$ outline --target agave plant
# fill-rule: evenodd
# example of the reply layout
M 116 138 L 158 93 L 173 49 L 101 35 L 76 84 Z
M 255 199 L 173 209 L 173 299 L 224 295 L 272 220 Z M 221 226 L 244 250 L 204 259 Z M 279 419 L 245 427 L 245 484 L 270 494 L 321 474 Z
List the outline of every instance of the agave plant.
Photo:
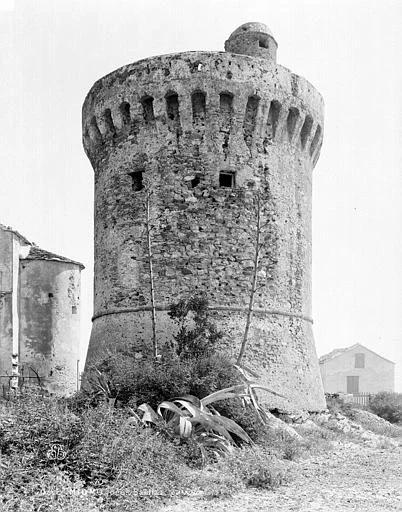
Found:
M 232 398 L 240 398 L 245 405 L 251 405 L 254 409 L 261 423 L 265 424 L 268 420 L 268 416 L 265 410 L 259 403 L 256 390 L 261 390 L 282 398 L 286 400 L 286 397 L 250 379 L 249 375 L 258 378 L 260 377 L 250 369 L 243 365 L 234 365 L 236 369 L 240 372 L 243 383 L 227 388 L 215 392 L 202 399 L 202 403 L 205 405 L 221 400 Z
M 156 412 L 147 404 L 143 404 L 137 408 L 143 413 L 142 422 L 146 424 L 164 425 L 176 436 L 183 439 L 191 438 L 199 445 L 203 461 L 206 461 L 206 452 L 208 448 L 216 454 L 223 455 L 231 453 L 240 440 L 253 445 L 253 442 L 244 430 L 234 421 L 221 415 L 210 405 L 214 400 L 209 402 L 209 406 L 193 395 L 187 395 L 162 402 L 158 407 Z
M 268 391 L 276 395 L 281 395 L 261 385 L 247 380 L 245 383 L 223 389 L 213 393 L 201 399 L 191 395 L 174 398 L 169 401 L 163 401 L 158 407 L 156 412 L 147 404 L 142 404 L 137 408 L 143 413 L 141 421 L 145 424 L 163 425 L 177 437 L 185 439 L 191 438 L 199 445 L 203 461 L 206 459 L 206 449 L 210 449 L 214 454 L 225 455 L 231 453 L 236 445 L 242 441 L 252 445 L 253 442 L 246 432 L 234 421 L 220 414 L 213 408 L 212 403 L 230 398 L 240 398 L 253 405 L 261 421 L 266 422 L 265 412 L 258 403 L 256 389 Z

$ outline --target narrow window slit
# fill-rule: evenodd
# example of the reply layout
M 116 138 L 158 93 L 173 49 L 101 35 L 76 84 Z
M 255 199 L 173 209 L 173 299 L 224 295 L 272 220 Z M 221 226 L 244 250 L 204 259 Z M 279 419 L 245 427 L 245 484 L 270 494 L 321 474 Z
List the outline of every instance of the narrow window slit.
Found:
M 123 127 L 129 126 L 131 122 L 130 104 L 127 102 L 122 102 L 119 107 L 122 123 Z
M 299 112 L 297 108 L 291 107 L 289 110 L 287 118 L 287 126 L 288 140 L 291 142 L 293 138 L 297 122 L 299 116 Z
M 252 139 L 256 123 L 257 113 L 258 113 L 259 99 L 257 96 L 250 96 L 248 99 L 246 109 L 243 126 L 243 134 L 246 145 L 250 147 L 252 142 Z
M 83 138 L 86 144 L 88 143 L 88 139 L 90 139 L 89 129 L 87 125 L 86 124 L 84 131 Z
M 306 145 L 307 140 L 310 135 L 313 123 L 313 118 L 312 120 L 311 116 L 307 115 L 303 124 L 300 134 L 300 140 L 302 149 L 304 149 Z
M 316 129 L 316 131 L 310 146 L 310 156 L 312 156 L 316 149 L 321 136 L 321 128 L 319 124 Z
M 230 131 L 232 118 L 233 108 L 233 95 L 229 93 L 220 93 L 220 112 L 221 116 L 220 131 L 227 133 Z
M 281 109 L 281 105 L 277 100 L 272 100 L 270 106 L 268 116 L 267 124 L 266 137 L 270 140 L 274 140 L 276 135 L 277 127 L 280 113 Z
M 168 93 L 165 98 L 166 100 L 166 110 L 168 121 L 168 126 L 170 131 L 174 131 L 177 135 L 181 135 L 182 132 L 181 127 L 180 116 L 178 95 L 175 93 Z
M 89 130 L 88 128 L 90 139 L 94 142 L 100 142 L 102 139 L 101 133 L 98 126 L 97 121 L 95 116 L 93 116 L 90 121 Z
M 205 92 L 197 91 L 192 94 L 191 100 L 192 98 L 192 103 L 193 123 L 198 126 L 202 128 L 205 124 L 206 104 L 206 97 Z
M 127 174 L 131 177 L 132 183 L 132 190 L 135 192 L 142 190 L 144 188 L 143 177 L 143 171 L 134 171 Z
M 146 124 L 153 124 L 155 120 L 153 104 L 154 98 L 150 96 L 145 96 L 141 101 L 143 109 L 143 116 Z
M 222 148 L 224 155 L 225 160 L 227 159 L 229 150 L 229 136 L 231 128 L 232 123 L 233 107 L 233 94 L 226 92 L 222 92 L 224 93 L 220 93 L 220 131 L 223 135 Z
M 112 136 L 115 135 L 116 131 L 112 117 L 111 112 L 111 111 L 108 107 L 104 112 L 103 117 L 106 133 L 107 134 Z
M 221 171 L 219 175 L 219 186 L 225 188 L 234 188 L 235 184 L 235 173 L 230 171 Z

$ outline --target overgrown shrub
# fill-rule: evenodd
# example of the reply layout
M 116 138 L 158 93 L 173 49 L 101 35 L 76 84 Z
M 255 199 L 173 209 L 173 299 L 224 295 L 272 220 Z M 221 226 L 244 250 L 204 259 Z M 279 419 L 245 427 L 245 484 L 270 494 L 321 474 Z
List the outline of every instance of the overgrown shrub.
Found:
M 81 480 L 71 480 L 66 473 L 56 468 L 48 469 L 31 467 L 25 468 L 22 460 L 17 467 L 18 459 L 14 458 L 9 460 L 5 459 L 0 470 L 1 479 L 0 508 L 1 512 L 36 512 L 40 511 L 53 512 L 77 512 L 100 512 L 102 500 L 95 488 L 85 487 Z
M 391 423 L 402 424 L 402 393 L 388 392 L 381 392 L 377 394 L 370 396 L 369 403 L 369 408 L 373 413 L 390 422 Z
M 356 408 L 355 404 L 346 401 L 338 394 L 332 394 L 326 393 L 325 395 L 327 407 L 330 413 L 334 414 L 339 413 L 351 419 L 355 418 L 354 417 L 354 412 Z
M 247 487 L 252 487 L 268 489 L 273 489 L 287 482 L 288 480 L 288 469 L 285 463 L 280 461 L 278 458 L 261 448 L 256 449 L 248 448 L 242 448 L 232 455 L 225 459 L 220 464 L 220 468 L 223 473 L 228 472 L 235 475 L 241 483 Z
M 366 410 L 356 410 L 354 420 L 364 428 L 376 434 L 389 437 L 402 437 L 402 425 L 392 424 L 386 420 L 371 412 Z
M 137 359 L 134 353 L 128 351 L 111 355 L 98 366 L 101 376 L 94 370 L 84 391 L 87 396 L 91 396 L 96 390 L 96 385 L 99 378 L 104 379 L 111 398 L 115 399 L 117 404 L 134 407 L 147 403 L 154 408 L 164 400 L 189 394 L 202 398 L 210 393 L 237 383 L 238 373 L 226 356 L 216 353 L 195 357 L 188 357 L 182 359 L 172 352 L 160 361 L 152 359 Z M 105 394 L 101 396 L 102 400 Z
M 183 299 L 176 304 L 171 305 L 168 315 L 179 325 L 178 331 L 174 338 L 174 342 L 171 346 L 178 356 L 183 358 L 187 357 L 192 358 L 199 356 L 205 356 L 212 352 L 216 352 L 217 346 L 223 335 L 209 318 L 208 300 L 205 294 L 191 296 L 187 299 Z
M 2 454 L 10 455 L 14 453 L 23 452 L 31 460 L 33 464 L 48 465 L 50 460 L 48 452 L 53 445 L 58 444 L 63 445 L 66 451 L 72 451 L 79 442 L 82 436 L 82 422 L 79 417 L 71 413 L 63 402 L 48 396 L 39 397 L 31 394 L 27 394 L 9 402 L 2 402 L 0 407 L 0 450 Z
M 238 425 L 242 427 L 252 440 L 257 442 L 266 432 L 265 427 L 259 418 L 257 413 L 254 407 L 250 405 L 246 405 L 238 398 L 236 399 L 231 399 L 223 400 L 214 404 L 216 410 L 221 414 L 230 418 L 235 421 Z
M 79 418 L 66 411 L 62 401 L 51 398 L 26 397 L 1 405 L 0 413 L 1 421 L 0 508 L 6 510 L 32 511 L 41 509 L 49 511 L 64 510 L 102 511 L 119 510 L 143 510 L 146 503 L 162 496 L 175 496 L 178 490 L 186 489 L 186 473 L 189 469 L 186 464 L 191 463 L 197 456 L 189 443 L 178 446 L 160 431 L 156 432 L 137 424 L 124 410 L 110 408 L 105 404 L 86 410 Z M 61 448 L 55 457 L 52 451 L 55 446 Z
M 300 455 L 303 446 L 298 442 L 263 427 L 253 406 L 243 407 L 241 400 L 217 402 L 216 409 L 236 422 L 260 445 L 257 450 L 236 448 L 233 441 L 228 459 L 213 458 L 219 462 L 202 471 L 195 470 L 201 458 L 200 445 L 190 436 L 174 437 L 167 421 L 153 429 L 144 427 L 135 412 L 140 404 L 146 403 L 155 408 L 163 401 L 179 396 L 192 395 L 200 398 L 242 382 L 240 373 L 229 359 L 218 350 L 222 335 L 209 318 L 207 301 L 202 295 L 180 302 L 170 309 L 170 316 L 179 323 L 178 334 L 162 349 L 162 358 L 153 358 L 130 347 L 109 354 L 87 375 L 85 388 L 70 399 L 57 399 L 50 397 L 24 396 L 0 405 L 0 508 L 12 511 L 46 511 L 119 512 L 144 510 L 157 500 L 198 492 L 212 496 L 223 496 L 245 487 L 274 488 L 288 478 L 286 464 L 278 459 L 294 459 Z M 221 415 L 218 420 L 211 405 L 215 422 L 223 424 L 231 432 L 251 443 L 247 436 Z M 203 420 L 207 439 L 213 421 L 196 414 L 194 418 L 183 418 L 194 427 Z M 211 434 L 206 441 L 217 444 L 219 435 L 224 433 L 221 427 L 214 439 Z M 212 448 L 205 442 L 206 451 Z
M 179 323 L 178 334 L 162 348 L 162 358 L 157 360 L 138 352 L 138 348 L 129 347 L 107 355 L 86 377 L 85 394 L 93 399 L 94 394 L 106 396 L 123 405 L 137 406 L 145 402 L 155 408 L 161 401 L 186 394 L 191 394 L 200 398 L 220 389 L 238 383 L 239 374 L 228 357 L 218 352 L 218 343 L 222 336 L 214 324 L 209 318 L 208 302 L 204 296 L 195 296 L 170 307 L 169 315 Z

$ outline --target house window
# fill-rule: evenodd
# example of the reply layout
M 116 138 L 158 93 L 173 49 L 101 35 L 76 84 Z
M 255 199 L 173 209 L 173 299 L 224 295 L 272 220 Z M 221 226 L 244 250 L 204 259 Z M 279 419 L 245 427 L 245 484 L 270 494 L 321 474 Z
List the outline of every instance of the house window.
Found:
M 141 190 L 144 188 L 143 179 L 143 171 L 133 171 L 135 172 L 128 173 L 132 180 L 132 190 L 136 192 Z
M 77 306 L 72 306 L 72 314 L 77 314 Z
M 347 376 L 347 393 L 353 394 L 354 393 L 359 393 L 359 376 Z
M 355 368 L 365 368 L 365 354 L 361 353 L 357 353 L 356 355 L 355 353 Z
M 234 188 L 235 184 L 235 174 L 234 172 L 226 171 L 221 171 L 219 177 L 219 185 L 220 187 L 229 188 Z

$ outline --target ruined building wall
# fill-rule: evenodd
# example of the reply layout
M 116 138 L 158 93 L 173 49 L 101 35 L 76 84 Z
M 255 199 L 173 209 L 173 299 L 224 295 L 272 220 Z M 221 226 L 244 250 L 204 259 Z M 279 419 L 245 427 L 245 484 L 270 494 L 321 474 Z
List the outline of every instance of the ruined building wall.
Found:
M 8 371 L 11 375 L 11 355 L 13 351 L 12 322 L 12 250 L 13 246 L 11 233 L 0 229 L 0 375 L 5 375 Z
M 239 37 L 234 32 L 226 45 L 232 52 L 192 52 L 154 57 L 120 68 L 97 82 L 88 94 L 83 107 L 83 142 L 95 172 L 95 302 L 93 327 L 87 360 L 89 364 L 102 355 L 107 347 L 134 343 L 139 351 L 150 351 L 151 329 L 149 274 L 146 254 L 145 219 L 147 194 L 152 191 L 150 198 L 153 235 L 155 286 L 158 337 L 162 340 L 171 336 L 174 328 L 166 313 L 168 305 L 198 290 L 207 291 L 214 317 L 226 336 L 222 346 L 233 356 L 237 356 L 244 329 L 251 284 L 257 193 L 261 195 L 264 226 L 259 283 L 265 285 L 258 291 L 245 363 L 259 373 L 263 382 L 286 396 L 288 400 L 270 399 L 271 407 L 315 409 L 324 407 L 323 392 L 314 345 L 311 323 L 311 173 L 319 154 L 323 128 L 323 99 L 308 82 L 275 63 L 276 43 L 262 25 L 248 24 Z M 247 40 L 247 55 L 241 54 Z
M 38 372 L 43 383 L 49 391 L 62 395 L 74 392 L 77 388 L 77 362 L 79 358 L 80 320 L 80 268 L 73 263 L 39 260 L 22 260 L 20 264 L 20 343 L 19 360 L 21 366 L 27 368 L 32 367 Z
M 13 374 L 18 375 L 20 384 L 38 383 L 37 374 L 44 388 L 59 395 L 72 394 L 77 388 L 77 362 L 79 358 L 80 322 L 80 273 L 83 266 L 79 263 L 45 251 L 32 244 L 20 234 L 10 228 L 0 225 L 0 386 L 10 387 L 13 383 L 10 379 Z M 15 385 L 19 384 L 16 378 Z

